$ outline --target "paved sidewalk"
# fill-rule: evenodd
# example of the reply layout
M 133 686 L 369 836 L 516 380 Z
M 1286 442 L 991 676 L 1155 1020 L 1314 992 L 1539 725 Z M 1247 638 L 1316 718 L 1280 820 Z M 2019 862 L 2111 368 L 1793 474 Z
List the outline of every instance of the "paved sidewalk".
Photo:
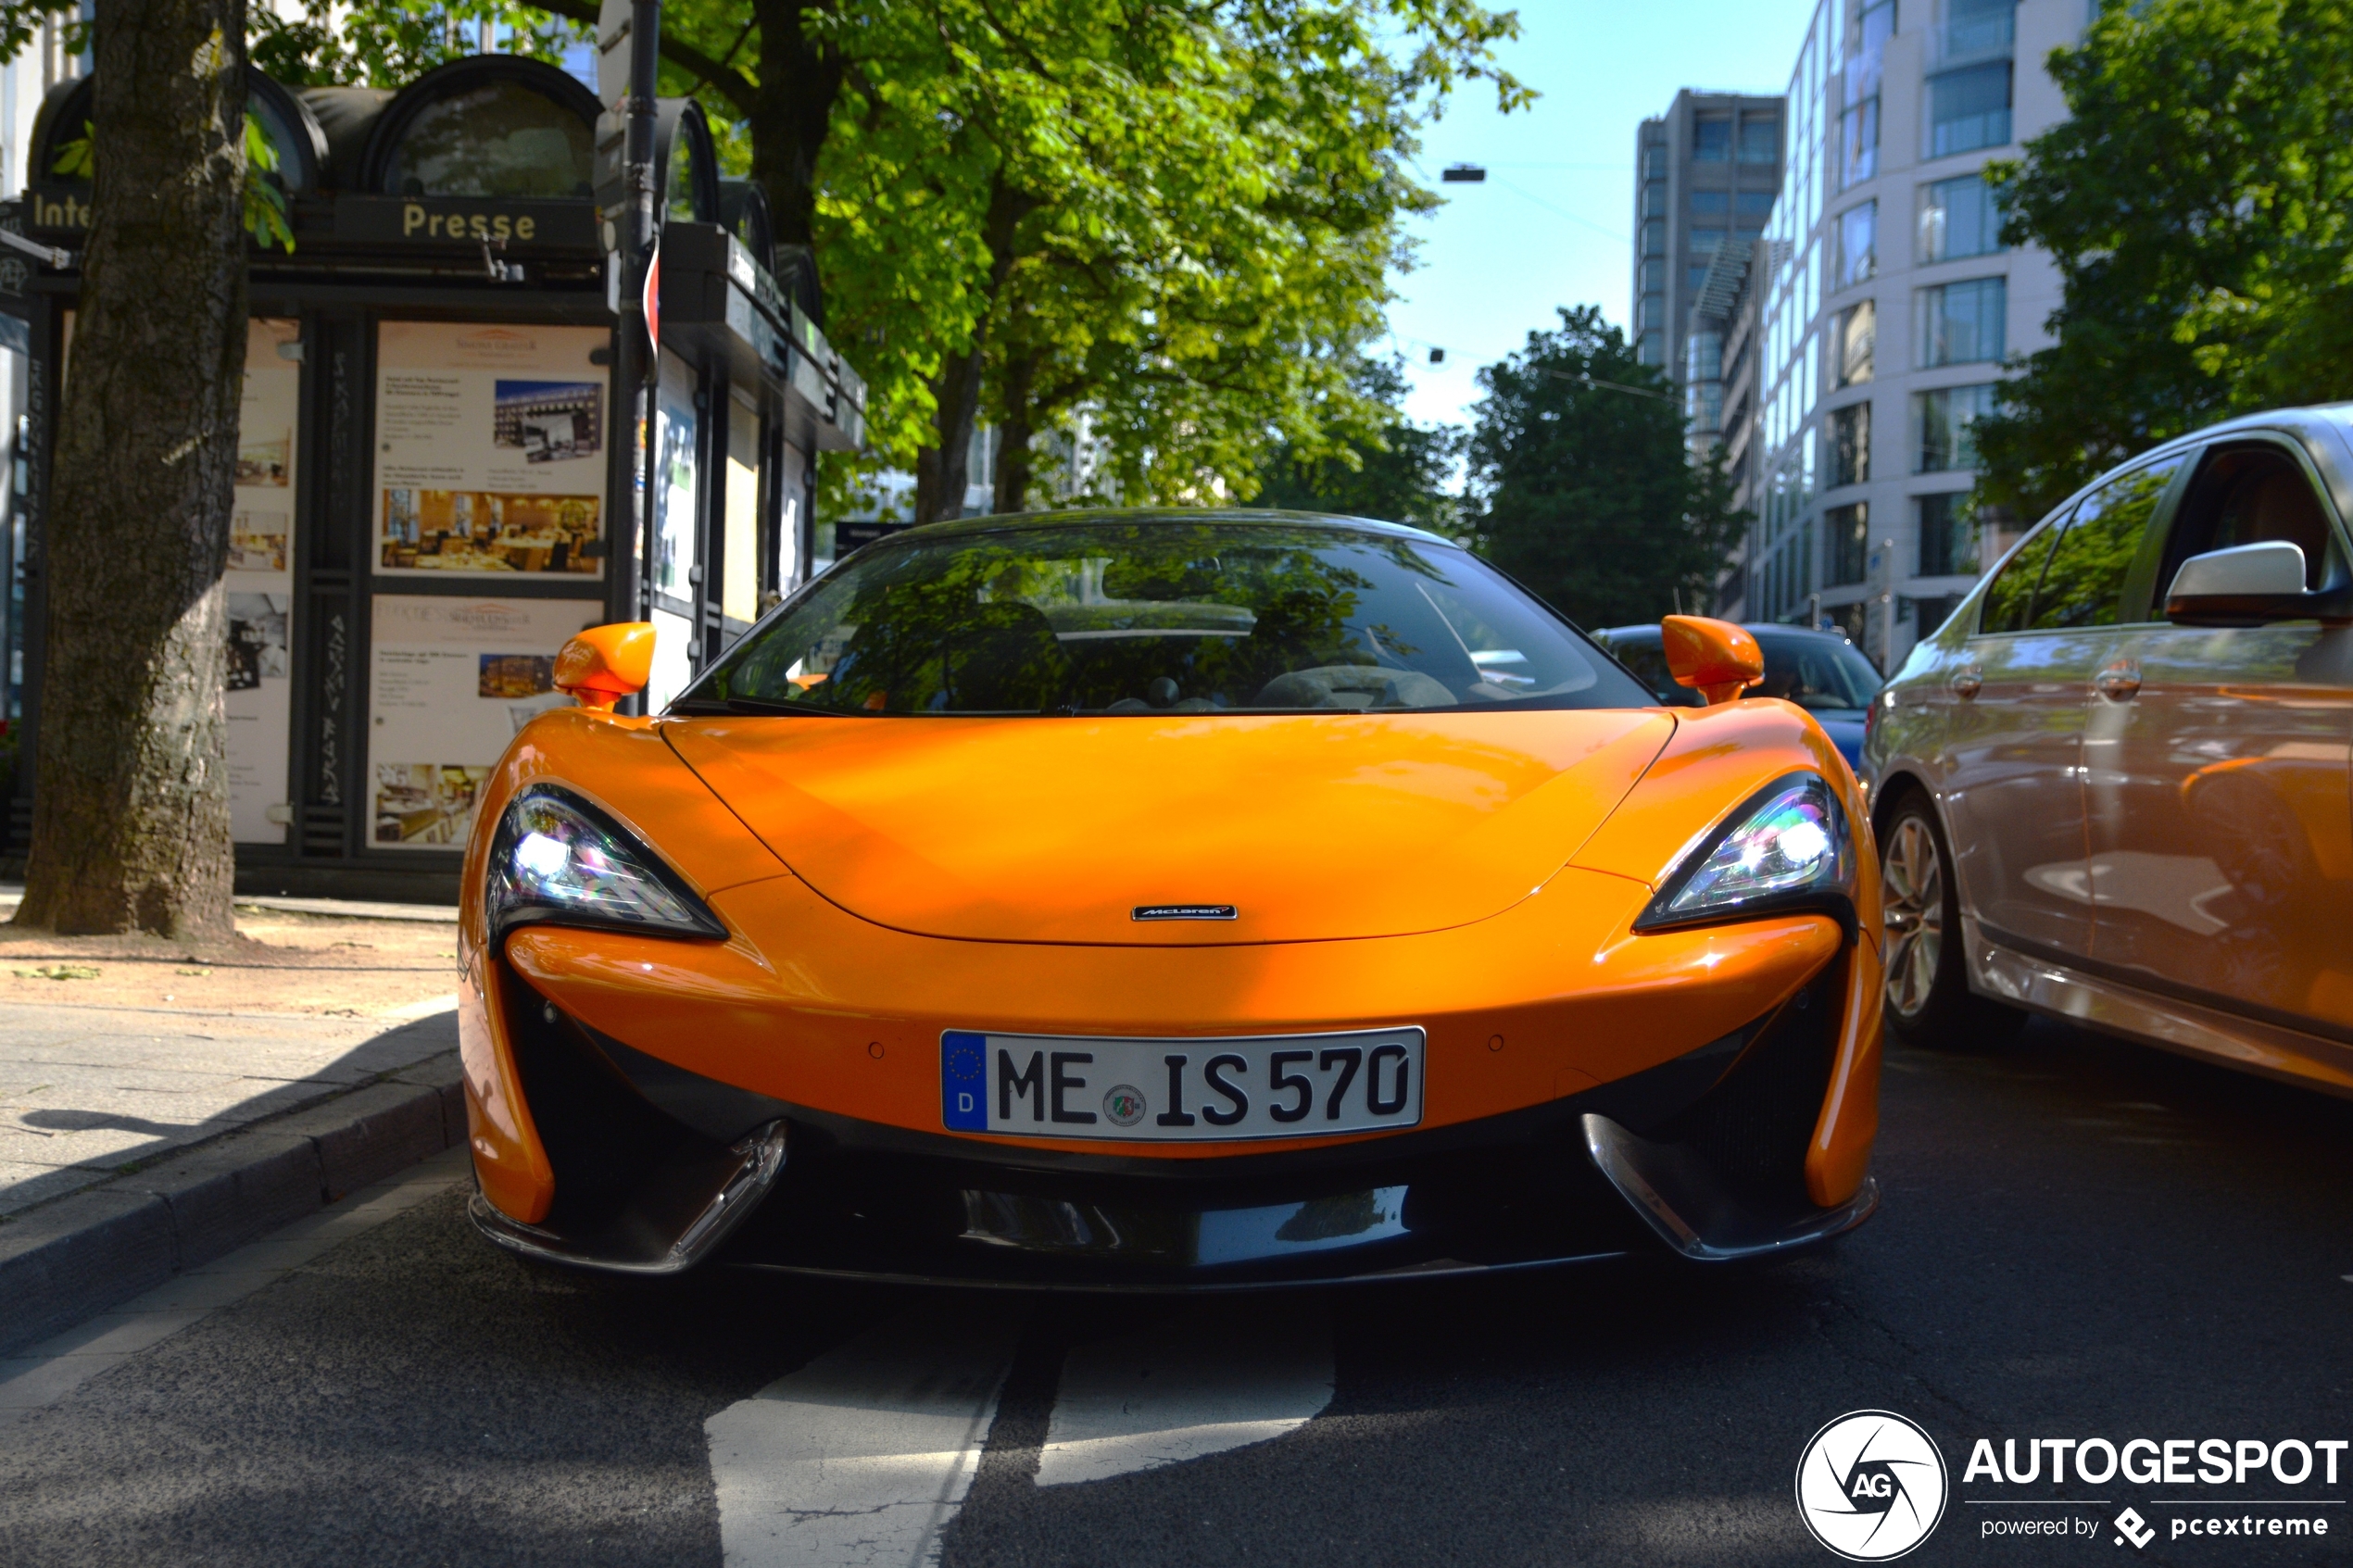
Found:
M 260 905 L 239 899 L 239 939 L 201 960 L 125 941 L 36 939 L 0 932 L 0 1349 L 57 1331 L 464 1140 L 452 972 L 443 955 L 454 945 L 454 911 L 300 900 Z M 10 912 L 15 888 L 0 888 L 0 918 Z

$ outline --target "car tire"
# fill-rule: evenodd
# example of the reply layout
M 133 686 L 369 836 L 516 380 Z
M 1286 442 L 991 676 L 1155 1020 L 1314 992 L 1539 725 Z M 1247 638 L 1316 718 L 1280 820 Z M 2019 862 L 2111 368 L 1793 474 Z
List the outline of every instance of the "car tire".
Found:
M 1916 789 L 1902 797 L 1879 832 L 1882 887 L 1884 1014 L 1888 1031 L 1906 1044 L 1948 1049 L 1994 1043 L 2013 1034 L 2025 1020 L 2022 1012 L 1970 992 L 1967 977 L 1957 884 L 1949 846 L 1932 803 Z

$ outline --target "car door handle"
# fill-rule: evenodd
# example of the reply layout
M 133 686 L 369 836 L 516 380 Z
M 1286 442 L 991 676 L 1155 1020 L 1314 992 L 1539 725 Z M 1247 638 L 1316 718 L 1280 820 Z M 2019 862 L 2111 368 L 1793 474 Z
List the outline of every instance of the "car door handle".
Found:
M 1963 700 L 1974 699 L 1982 686 L 1982 671 L 1975 668 L 1968 668 L 1957 671 L 1949 678 L 1948 686 Z
M 2105 667 L 2095 676 L 2094 684 L 2100 694 L 2110 701 L 2120 702 L 2130 700 L 2137 694 L 2142 683 L 2141 671 L 2135 659 L 2120 659 Z

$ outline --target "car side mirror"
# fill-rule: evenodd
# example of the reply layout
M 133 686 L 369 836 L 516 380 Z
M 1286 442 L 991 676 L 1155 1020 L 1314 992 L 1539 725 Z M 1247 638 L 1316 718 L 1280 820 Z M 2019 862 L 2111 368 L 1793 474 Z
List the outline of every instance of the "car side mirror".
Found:
M 1764 678 L 1762 651 L 1753 635 L 1733 623 L 1709 618 L 1671 615 L 1661 620 L 1663 648 L 1670 673 L 1680 685 L 1696 690 L 1710 706 L 1730 702 Z
M 655 646 L 655 628 L 651 622 L 622 622 L 591 627 L 570 638 L 560 649 L 554 665 L 553 683 L 556 688 L 573 696 L 582 708 L 610 714 L 620 699 L 643 689 L 649 678 Z
M 2267 541 L 2198 554 L 2183 560 L 2167 594 L 2165 608 L 2168 620 L 2192 625 L 2251 625 L 2271 621 L 2314 617 L 2325 613 L 2321 601 L 2334 601 L 2339 596 L 2305 593 L 2307 561 L 2301 547 L 2288 541 Z

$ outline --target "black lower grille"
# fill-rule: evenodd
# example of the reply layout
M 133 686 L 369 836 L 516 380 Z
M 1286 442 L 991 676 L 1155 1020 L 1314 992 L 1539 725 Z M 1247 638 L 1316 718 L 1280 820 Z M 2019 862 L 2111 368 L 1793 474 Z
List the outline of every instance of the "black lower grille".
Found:
M 1803 1164 L 1826 1096 L 1838 1042 L 1848 961 L 1843 957 L 1805 986 L 1781 1008 L 1723 1079 L 1695 1105 L 1650 1135 L 1660 1141 L 1680 1144 L 1700 1156 L 1728 1182 L 1760 1199 L 1774 1203 L 1806 1203 Z

